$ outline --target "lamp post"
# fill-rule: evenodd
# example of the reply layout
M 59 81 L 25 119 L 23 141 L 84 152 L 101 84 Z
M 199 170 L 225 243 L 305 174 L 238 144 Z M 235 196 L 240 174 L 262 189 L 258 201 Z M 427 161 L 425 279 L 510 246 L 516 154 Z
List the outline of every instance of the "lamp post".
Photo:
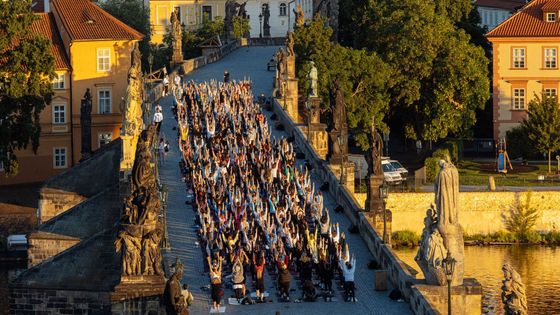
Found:
M 153 63 L 154 59 L 153 61 L 154 58 L 152 53 L 151 52 L 148 56 L 148 61 L 150 69 L 150 75 L 152 72 L 152 67 Z
M 305 107 L 308 113 L 308 117 L 307 140 L 311 146 L 310 137 L 311 117 L 312 113 L 311 112 L 311 104 L 308 99 L 305 103 Z
M 389 187 L 386 181 L 384 180 L 382 185 L 379 188 L 379 194 L 383 201 L 383 243 L 386 244 L 387 242 L 387 228 L 386 223 L 387 225 L 386 209 L 386 205 L 388 197 L 388 193 Z
M 262 38 L 262 21 L 263 17 L 262 12 L 261 15 L 260 13 L 258 17 L 259 19 L 259 38 Z
M 557 175 L 560 175 L 560 155 L 558 155 L 556 156 L 557 164 Z
M 453 277 L 456 261 L 453 257 L 452 259 L 450 252 L 448 251 L 445 259 L 443 259 L 442 264 L 445 273 L 448 286 L 448 315 L 451 315 L 451 284 Z

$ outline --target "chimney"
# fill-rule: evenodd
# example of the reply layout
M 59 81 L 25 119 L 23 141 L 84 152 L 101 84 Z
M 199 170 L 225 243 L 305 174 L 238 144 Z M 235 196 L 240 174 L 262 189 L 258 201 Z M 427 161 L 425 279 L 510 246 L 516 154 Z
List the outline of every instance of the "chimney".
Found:
M 50 11 L 50 0 L 43 0 L 44 2 L 44 11 L 45 13 L 49 13 Z

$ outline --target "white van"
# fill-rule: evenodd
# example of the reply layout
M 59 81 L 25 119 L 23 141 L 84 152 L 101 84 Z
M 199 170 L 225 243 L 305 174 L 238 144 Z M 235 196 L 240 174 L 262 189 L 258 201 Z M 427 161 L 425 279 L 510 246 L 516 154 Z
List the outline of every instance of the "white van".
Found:
M 406 180 L 408 176 L 408 170 L 402 166 L 402 164 L 397 160 L 388 160 L 391 164 L 400 174 L 403 180 L 406 181 Z
M 393 165 L 387 160 L 382 160 L 382 169 L 384 173 L 384 177 L 386 182 L 391 185 L 398 185 L 402 183 L 403 179 L 399 171 L 395 169 Z

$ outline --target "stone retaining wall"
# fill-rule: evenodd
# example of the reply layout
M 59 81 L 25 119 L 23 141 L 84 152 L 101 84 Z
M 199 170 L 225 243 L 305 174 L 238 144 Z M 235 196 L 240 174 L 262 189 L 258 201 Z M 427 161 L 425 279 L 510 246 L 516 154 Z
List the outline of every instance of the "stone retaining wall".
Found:
M 10 304 L 15 314 L 104 314 L 111 313 L 111 309 L 109 293 L 97 292 L 73 291 L 58 290 L 16 289 L 12 288 L 10 291 Z
M 68 237 L 60 238 L 55 237 L 59 235 L 53 235 L 53 237 L 42 237 L 35 234 L 41 234 L 40 233 L 31 233 L 28 239 L 28 269 L 38 264 L 47 259 L 55 256 L 61 252 L 75 245 L 80 242 L 80 239 L 73 239 Z
M 520 202 L 525 204 L 528 192 L 460 192 L 460 222 L 466 235 L 481 234 L 488 234 L 506 230 L 502 218 L 502 214 L 508 211 L 511 207 Z M 421 235 L 423 227 L 423 221 L 428 207 L 434 203 L 434 195 L 431 191 L 424 193 L 390 193 L 386 207 L 392 211 L 392 223 L 393 231 L 411 230 Z M 533 191 L 531 195 L 531 201 L 530 206 L 540 210 L 541 215 L 536 224 L 535 230 L 546 232 L 560 229 L 560 193 L 556 191 Z M 366 194 L 354 194 L 359 205 L 364 206 Z
M 329 183 L 329 191 L 334 197 L 338 204 L 342 206 L 345 214 L 354 226 L 355 224 L 358 228 L 361 236 L 375 260 L 380 264 L 381 268 L 388 271 L 388 277 L 393 286 L 399 289 L 403 294 L 406 300 L 410 302 L 411 309 L 416 314 L 426 315 L 439 313 L 432 307 L 426 299 L 414 285 L 418 283 L 405 264 L 383 243 L 381 238 L 369 223 L 358 202 L 348 191 L 345 187 L 341 186 L 338 179 L 328 167 L 326 162 L 320 158 L 308 142 L 300 129 L 290 118 L 287 113 L 283 110 L 279 102 L 275 99 L 273 103 L 273 110 L 284 127 L 287 133 L 294 136 L 294 143 L 304 154 L 306 158 L 313 167 L 315 173 L 320 177 L 322 181 Z

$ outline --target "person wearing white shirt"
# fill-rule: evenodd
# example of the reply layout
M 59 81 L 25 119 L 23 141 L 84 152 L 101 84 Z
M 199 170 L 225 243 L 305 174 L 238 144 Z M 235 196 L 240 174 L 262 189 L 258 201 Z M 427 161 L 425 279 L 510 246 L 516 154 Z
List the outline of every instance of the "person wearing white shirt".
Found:
M 159 134 L 161 126 L 161 124 L 163 120 L 163 115 L 160 108 L 156 108 L 156 112 L 153 117 L 153 122 L 156 127 L 157 133 Z

